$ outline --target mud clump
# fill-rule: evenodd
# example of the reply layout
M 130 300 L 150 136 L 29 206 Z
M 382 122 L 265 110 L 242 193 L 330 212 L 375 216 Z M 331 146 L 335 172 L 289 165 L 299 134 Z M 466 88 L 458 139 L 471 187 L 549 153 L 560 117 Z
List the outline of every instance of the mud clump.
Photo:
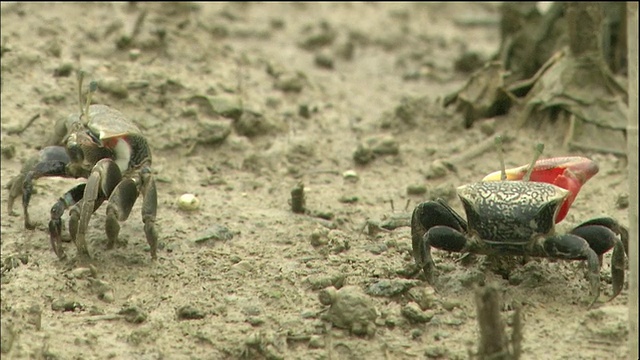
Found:
M 374 323 L 378 316 L 378 312 L 370 299 L 355 286 L 347 286 L 338 290 L 334 287 L 327 288 L 321 291 L 319 295 L 320 302 L 324 305 L 330 305 L 329 311 L 322 317 L 336 327 L 348 330 L 355 335 L 360 336 L 373 336 L 376 330 Z

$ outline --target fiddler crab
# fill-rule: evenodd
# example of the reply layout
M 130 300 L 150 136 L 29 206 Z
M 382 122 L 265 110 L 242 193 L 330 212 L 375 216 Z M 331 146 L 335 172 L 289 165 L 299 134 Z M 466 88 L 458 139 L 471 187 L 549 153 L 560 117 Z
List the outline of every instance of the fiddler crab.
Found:
M 24 214 L 24 224 L 27 229 L 35 228 L 29 217 L 28 208 L 35 180 L 42 177 L 87 178 L 86 182 L 78 185 L 66 192 L 52 207 L 49 224 L 50 239 L 53 250 L 61 260 L 67 257 L 62 247 L 62 215 L 69 208 L 69 230 L 80 257 L 90 258 L 86 240 L 87 229 L 91 215 L 106 201 L 106 233 L 108 240 L 108 248 L 112 248 L 117 241 L 120 229 L 119 222 L 127 219 L 140 193 L 143 197 L 142 212 L 145 233 L 153 260 L 157 258 L 157 242 L 158 236 L 155 226 L 157 206 L 157 194 L 155 182 L 150 168 L 152 157 L 147 141 L 138 128 L 119 111 L 104 105 L 91 105 L 91 97 L 97 88 L 97 83 L 91 82 L 85 105 L 82 101 L 82 88 L 83 72 L 78 73 L 80 105 L 80 114 L 74 114 L 56 124 L 53 146 L 44 147 L 37 156 L 25 163 L 21 172 L 10 183 L 10 192 L 8 202 L 9 213 L 12 213 L 13 202 L 21 194 Z
M 565 234 L 556 233 L 555 224 L 563 220 L 581 187 L 600 170 L 596 163 L 587 158 L 574 156 L 542 159 L 538 160 L 544 145 L 538 144 L 532 164 L 505 170 L 501 149 L 499 151 L 502 170 L 487 175 L 482 181 L 458 187 L 457 192 L 466 213 L 466 221 L 443 200 L 430 201 L 419 204 L 413 211 L 411 225 L 413 255 L 417 263 L 423 270 L 428 282 L 434 284 L 435 266 L 431 254 L 431 247 L 448 251 L 489 255 L 511 255 L 587 261 L 591 293 L 595 296 L 591 306 L 598 300 L 600 293 L 600 270 L 603 254 L 613 248 L 611 272 L 614 298 L 621 292 L 624 284 L 625 246 L 628 242 L 628 231 L 615 220 L 608 217 L 597 218 L 584 222 Z

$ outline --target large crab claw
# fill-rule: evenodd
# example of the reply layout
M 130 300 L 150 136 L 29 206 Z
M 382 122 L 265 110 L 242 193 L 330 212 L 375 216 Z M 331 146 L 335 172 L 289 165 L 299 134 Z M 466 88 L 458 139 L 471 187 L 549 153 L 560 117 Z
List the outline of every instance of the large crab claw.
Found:
M 561 207 L 556 218 L 556 223 L 558 223 L 566 217 L 570 207 L 577 196 L 582 186 L 599 171 L 598 165 L 593 161 L 585 157 L 573 156 L 568 157 L 559 157 L 543 159 L 536 161 L 530 176 L 529 181 L 549 183 L 569 191 L 570 192 Z M 508 169 L 506 171 L 507 180 L 523 180 L 530 165 L 524 165 L 519 167 Z M 481 181 L 501 181 L 501 171 L 496 171 L 484 177 Z

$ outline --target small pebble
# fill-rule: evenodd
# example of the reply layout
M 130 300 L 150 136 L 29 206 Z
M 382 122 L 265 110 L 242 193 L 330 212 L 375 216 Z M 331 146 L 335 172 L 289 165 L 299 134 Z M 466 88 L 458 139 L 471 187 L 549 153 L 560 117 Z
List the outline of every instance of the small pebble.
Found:
M 183 320 L 188 320 L 201 319 L 205 317 L 205 313 L 199 309 L 189 305 L 187 305 L 178 309 L 177 312 L 178 319 Z
M 426 193 L 428 191 L 427 190 L 426 186 L 422 185 L 411 185 L 407 186 L 407 194 L 410 195 L 422 195 Z
M 185 193 L 179 197 L 177 204 L 179 209 L 181 210 L 188 211 L 193 211 L 198 209 L 200 204 L 200 200 L 196 197 L 196 195 L 188 193 Z
M 325 342 L 322 336 L 318 335 L 312 335 L 309 340 L 308 347 L 314 349 L 320 349 L 325 347 Z
M 342 175 L 345 180 L 354 181 L 356 181 L 360 178 L 355 170 L 348 170 L 344 172 L 343 173 Z
M 621 193 L 623 194 L 619 194 L 616 199 L 616 205 L 618 209 L 627 209 L 629 206 L 629 194 L 627 193 Z
M 410 302 L 401 309 L 401 314 L 410 321 L 416 323 L 425 323 L 430 322 L 434 315 L 433 312 L 428 311 L 428 312 L 423 311 L 415 302 Z
M 136 306 L 128 306 L 121 309 L 118 314 L 124 316 L 125 321 L 135 324 L 139 324 L 147 320 L 147 315 L 143 310 Z

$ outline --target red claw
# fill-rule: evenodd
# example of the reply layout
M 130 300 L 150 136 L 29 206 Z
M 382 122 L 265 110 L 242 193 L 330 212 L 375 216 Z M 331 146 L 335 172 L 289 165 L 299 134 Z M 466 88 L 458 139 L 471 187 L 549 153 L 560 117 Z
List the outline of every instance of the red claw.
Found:
M 556 223 L 558 223 L 566 217 L 570 207 L 577 196 L 582 186 L 599 171 L 598 165 L 593 161 L 584 157 L 573 156 L 569 157 L 560 157 L 543 159 L 536 161 L 534 168 L 531 174 L 530 181 L 550 183 L 569 191 L 570 193 L 562 205 L 556 218 Z M 519 167 L 506 170 L 507 180 L 523 180 L 529 165 L 524 165 Z M 486 176 L 482 181 L 499 181 L 501 178 L 501 171 L 496 171 Z

